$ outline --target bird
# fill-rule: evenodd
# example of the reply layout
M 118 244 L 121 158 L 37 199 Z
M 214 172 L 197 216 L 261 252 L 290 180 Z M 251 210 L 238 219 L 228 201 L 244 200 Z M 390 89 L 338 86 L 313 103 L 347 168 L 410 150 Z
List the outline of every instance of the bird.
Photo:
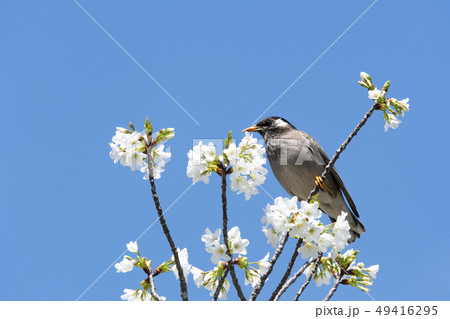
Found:
M 334 165 L 324 180 L 320 177 L 330 159 L 316 140 L 308 134 L 299 130 L 285 119 L 277 116 L 272 116 L 261 120 L 257 124 L 244 129 L 243 132 L 258 132 L 263 138 L 266 145 L 266 154 L 273 173 L 280 184 L 290 196 L 297 196 L 299 201 L 306 200 L 315 186 L 319 186 L 318 198 L 321 210 L 328 215 L 333 223 L 343 211 L 348 213 L 346 218 L 350 226 L 350 236 L 349 243 L 353 242 L 365 232 L 364 225 L 358 220 L 359 214 L 354 203 Z

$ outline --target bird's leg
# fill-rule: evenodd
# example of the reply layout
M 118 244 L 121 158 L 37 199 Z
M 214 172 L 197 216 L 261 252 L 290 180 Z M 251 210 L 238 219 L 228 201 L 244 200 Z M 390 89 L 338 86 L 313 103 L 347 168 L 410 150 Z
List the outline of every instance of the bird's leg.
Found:
M 315 181 L 316 186 L 321 187 L 319 188 L 323 191 L 327 191 L 331 196 L 333 193 L 328 186 L 324 183 L 322 178 L 320 176 L 316 176 Z

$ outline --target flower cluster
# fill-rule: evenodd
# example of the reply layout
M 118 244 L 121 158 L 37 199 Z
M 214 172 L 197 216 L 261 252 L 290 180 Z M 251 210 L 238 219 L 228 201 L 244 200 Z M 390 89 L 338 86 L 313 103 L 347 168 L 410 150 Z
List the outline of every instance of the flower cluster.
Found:
M 112 139 L 112 143 L 108 144 L 112 147 L 109 155 L 116 165 L 119 161 L 121 165 L 130 167 L 131 171 L 139 170 L 145 174 L 143 178 L 148 180 L 149 176 L 147 157 L 147 136 L 135 131 L 133 126 L 130 122 L 131 131 L 125 128 L 117 127 L 115 136 Z M 159 179 L 166 163 L 171 158 L 171 152 L 164 152 L 164 145 L 160 144 L 164 141 L 171 139 L 174 135 L 174 128 L 169 128 L 167 129 L 163 129 L 158 132 L 156 137 L 151 143 L 151 165 L 154 178 Z
M 365 292 L 370 291 L 367 287 L 372 286 L 373 282 L 379 269 L 379 265 L 374 265 L 366 268 L 362 262 L 357 264 L 355 262 L 358 252 L 351 249 L 342 254 L 339 253 L 334 259 L 329 253 L 327 257 L 322 257 L 313 278 L 319 288 L 322 284 L 329 285 L 333 277 L 336 280 L 340 280 L 341 284 L 354 286 Z M 304 274 L 308 277 L 315 266 L 314 263 L 305 270 Z
M 261 276 L 262 276 L 266 273 L 269 266 L 270 266 L 269 259 L 269 253 L 267 253 L 265 257 L 259 261 L 255 262 L 248 262 L 248 258 L 242 257 L 239 259 L 237 264 L 240 268 L 245 270 L 245 285 L 251 284 L 254 288 L 259 281 Z M 257 268 L 251 266 L 252 264 L 257 266 Z
M 137 242 L 130 241 L 126 246 L 128 251 L 137 254 L 137 259 L 125 255 L 122 261 L 114 265 L 118 273 L 125 273 L 133 270 L 134 266 L 140 268 L 149 276 L 151 272 L 151 265 L 152 261 L 140 256 Z M 125 294 L 121 296 L 121 299 L 131 301 L 151 301 L 155 300 L 150 293 L 151 284 L 148 278 L 140 283 L 140 287 L 136 290 L 128 289 L 123 290 Z M 157 267 L 153 273 L 153 277 L 165 272 L 172 271 L 177 279 L 179 279 L 177 267 L 174 260 L 174 256 L 172 256 L 170 260 Z M 188 253 L 186 248 L 181 250 L 177 247 L 181 267 L 185 278 L 188 276 L 191 271 L 192 266 L 188 263 Z M 161 297 L 161 300 L 165 300 L 165 297 Z
M 383 117 L 385 121 L 385 132 L 390 128 L 395 129 L 397 128 L 402 121 L 397 118 L 399 115 L 404 116 L 404 111 L 409 111 L 409 98 L 404 99 L 399 101 L 395 98 L 386 99 L 386 94 L 390 86 L 390 82 L 388 80 L 384 85 L 382 90 L 377 89 L 373 83 L 371 78 L 366 72 L 361 72 L 361 81 L 358 82 L 360 85 L 368 89 L 368 97 L 372 100 L 379 105 L 379 109 L 383 112 Z
M 224 261 L 228 261 L 232 258 L 227 254 L 227 248 L 225 244 L 221 244 L 220 241 L 221 229 L 218 229 L 213 233 L 207 228 L 204 235 L 202 236 L 201 240 L 205 243 L 206 251 L 211 254 L 211 262 L 215 264 L 219 263 L 222 259 Z M 239 227 L 236 226 L 228 231 L 228 243 L 231 254 L 235 253 L 245 255 L 247 254 L 246 248 L 249 244 L 249 241 L 246 239 L 242 239 Z
M 194 281 L 198 288 L 203 287 L 210 291 L 210 296 L 213 296 L 223 275 L 224 267 L 220 264 L 213 269 L 213 270 L 205 272 L 200 269 L 196 267 L 192 267 L 192 272 Z M 230 288 L 229 280 L 225 279 L 218 296 L 218 299 L 223 300 L 227 300 L 227 294 Z
M 262 219 L 263 227 L 263 231 L 267 238 L 269 243 L 275 248 L 283 235 L 289 234 L 289 236 L 298 239 L 303 238 L 303 245 L 299 248 L 298 252 L 302 254 L 302 258 L 305 259 L 312 257 L 316 257 L 319 252 L 326 253 L 329 247 L 334 256 L 347 245 L 347 242 L 350 237 L 350 227 L 346 219 L 347 213 L 344 212 L 339 216 L 334 224 L 325 225 L 319 220 L 322 215 L 318 202 L 309 203 L 302 201 L 298 209 L 298 198 L 295 196 L 291 198 L 284 198 L 280 197 L 276 198 L 273 205 L 268 204 L 264 210 L 265 215 Z
M 230 174 L 231 185 L 231 189 L 239 193 L 244 193 L 247 200 L 253 195 L 258 194 L 257 186 L 263 184 L 266 178 L 265 175 L 269 172 L 262 165 L 266 165 L 266 160 L 263 156 L 265 150 L 262 144 L 258 144 L 258 140 L 247 132 L 241 141 L 238 146 L 234 143 L 230 132 L 227 139 L 224 141 L 225 147 L 222 153 L 218 155 L 215 145 L 212 143 L 205 145 L 201 142 L 188 152 L 188 157 L 187 176 L 193 179 L 193 183 L 200 181 L 208 184 L 211 172 L 215 172 L 219 174 Z

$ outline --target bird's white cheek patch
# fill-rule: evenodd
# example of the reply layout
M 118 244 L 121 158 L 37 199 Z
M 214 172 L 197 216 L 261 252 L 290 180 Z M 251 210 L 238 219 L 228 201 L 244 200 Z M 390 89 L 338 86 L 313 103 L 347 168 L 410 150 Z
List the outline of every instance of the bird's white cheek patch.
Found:
M 284 121 L 280 119 L 277 119 L 274 123 L 275 126 L 280 127 L 285 127 L 289 125 L 289 124 Z

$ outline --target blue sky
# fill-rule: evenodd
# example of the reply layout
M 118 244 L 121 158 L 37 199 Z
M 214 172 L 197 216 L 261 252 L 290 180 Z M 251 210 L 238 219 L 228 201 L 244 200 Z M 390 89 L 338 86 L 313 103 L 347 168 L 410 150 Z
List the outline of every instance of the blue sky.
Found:
M 0 13 L 1 42 L 0 59 L 0 119 L 3 132 L 0 191 L 1 214 L 0 235 L 3 251 L 0 275 L 0 300 L 75 300 L 119 257 L 128 241 L 135 239 L 157 219 L 148 184 L 139 173 L 115 164 L 108 158 L 110 140 L 116 126 L 125 126 L 131 121 L 140 129 L 148 115 L 156 128 L 175 127 L 177 136 L 169 142 L 173 155 L 157 185 L 163 209 L 169 207 L 192 183 L 186 176 L 187 155 L 194 139 L 224 138 L 230 129 L 236 138 L 243 137 L 242 129 L 252 124 L 355 20 L 374 1 L 229 1 L 225 2 L 185 1 L 78 1 L 178 102 L 200 125 L 183 112 L 73 1 L 47 1 L 2 2 Z M 280 115 L 316 138 L 331 157 L 371 105 L 366 90 L 357 85 L 360 71 L 368 72 L 378 86 L 391 79 L 390 97 L 410 98 L 411 109 L 398 130 L 385 133 L 381 113 L 376 113 L 337 162 L 337 167 L 358 208 L 367 233 L 350 247 L 360 250 L 359 259 L 367 264 L 380 264 L 380 272 L 369 294 L 376 300 L 446 300 L 450 279 L 444 268 L 450 261 L 447 205 L 441 203 L 449 193 L 448 151 L 448 57 L 449 3 L 445 1 L 379 1 L 289 90 L 273 106 L 266 115 Z M 197 183 L 165 215 L 177 246 L 188 248 L 191 264 L 207 271 L 213 267 L 200 239 L 205 228 L 215 229 L 221 226 L 220 178 L 213 175 L 209 184 Z M 262 192 L 247 202 L 244 196 L 229 192 L 229 226 L 239 225 L 243 237 L 250 240 L 248 259 L 259 260 L 272 250 L 261 231 L 262 210 L 272 199 Z M 80 300 L 119 300 L 124 288 L 136 288 L 145 277 L 141 271 L 118 275 L 112 266 Z M 159 224 L 155 224 L 139 241 L 141 252 L 157 265 L 172 256 Z M 178 284 L 171 273 L 155 278 L 159 293 L 171 300 L 179 300 Z M 290 241 L 260 299 L 268 299 L 295 245 Z M 340 287 L 333 300 L 371 300 L 368 295 L 352 287 Z M 287 196 L 270 171 L 264 187 L 273 197 Z M 303 300 L 321 300 L 330 288 L 309 286 Z M 192 300 L 209 300 L 208 291 L 196 288 L 190 276 L 189 293 Z M 301 281 L 286 292 L 284 300 L 291 300 L 300 286 Z M 231 300 L 238 299 L 233 289 L 228 295 Z

